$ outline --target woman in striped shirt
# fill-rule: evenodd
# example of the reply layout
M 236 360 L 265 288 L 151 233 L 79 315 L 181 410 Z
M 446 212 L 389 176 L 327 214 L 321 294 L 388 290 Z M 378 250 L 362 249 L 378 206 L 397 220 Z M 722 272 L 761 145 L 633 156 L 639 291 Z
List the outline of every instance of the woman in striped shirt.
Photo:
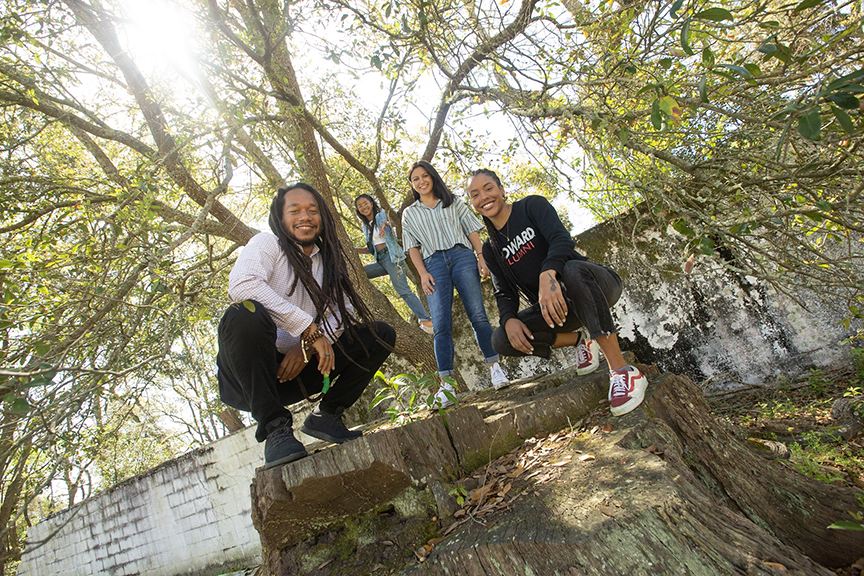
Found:
M 454 286 L 461 297 L 465 311 L 472 325 L 477 342 L 490 369 L 492 383 L 496 390 L 511 384 L 498 363 L 499 357 L 492 348 L 491 339 L 492 331 L 482 299 L 481 276 L 488 277 L 489 272 L 483 259 L 478 231 L 483 225 L 464 203 L 455 202 L 452 194 L 432 165 L 424 161 L 417 161 L 409 172 L 409 180 L 415 201 L 403 211 L 403 246 L 408 252 L 420 276 L 422 287 L 427 298 L 434 328 L 434 348 L 440 377 L 453 376 L 454 348 L 452 333 L 452 307 Z M 441 408 L 452 405 L 453 388 L 443 381 L 441 388 L 435 396 L 432 407 Z

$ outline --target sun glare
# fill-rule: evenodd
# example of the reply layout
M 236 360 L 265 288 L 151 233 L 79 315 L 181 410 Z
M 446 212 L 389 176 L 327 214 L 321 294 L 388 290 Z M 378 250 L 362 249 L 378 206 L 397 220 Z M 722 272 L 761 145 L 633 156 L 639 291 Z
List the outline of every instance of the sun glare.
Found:
M 126 28 L 129 49 L 140 66 L 147 72 L 159 74 L 172 68 L 186 76 L 193 74 L 194 70 L 192 51 L 193 31 L 196 23 L 190 14 L 169 0 L 123 0 L 123 4 L 129 19 Z

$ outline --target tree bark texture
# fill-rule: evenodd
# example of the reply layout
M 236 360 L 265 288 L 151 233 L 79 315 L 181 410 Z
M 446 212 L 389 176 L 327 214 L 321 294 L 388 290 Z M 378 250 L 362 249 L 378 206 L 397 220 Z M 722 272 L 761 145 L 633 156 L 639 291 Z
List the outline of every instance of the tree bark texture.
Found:
M 453 524 L 454 498 L 448 489 L 456 465 L 470 471 L 520 445 L 525 439 L 567 428 L 597 406 L 609 383 L 605 370 L 588 376 L 554 375 L 498 392 L 481 391 L 445 415 L 382 431 L 273 470 L 259 472 L 253 485 L 253 514 L 264 544 L 266 563 L 273 574 L 430 574 L 475 575 L 558 574 L 576 576 L 636 574 L 759 575 L 832 575 L 828 567 L 847 566 L 864 554 L 864 537 L 858 532 L 828 530 L 826 526 L 857 510 L 860 491 L 820 483 L 802 475 L 782 461 L 768 461 L 752 452 L 711 416 L 700 389 L 683 376 L 652 374 L 647 398 L 639 409 L 621 418 L 608 418 L 608 431 L 579 435 L 567 448 L 568 456 L 549 468 L 555 475 L 514 486 L 512 501 L 487 515 L 469 518 L 436 544 L 421 564 L 413 552 Z M 405 513 L 406 493 L 422 503 Z

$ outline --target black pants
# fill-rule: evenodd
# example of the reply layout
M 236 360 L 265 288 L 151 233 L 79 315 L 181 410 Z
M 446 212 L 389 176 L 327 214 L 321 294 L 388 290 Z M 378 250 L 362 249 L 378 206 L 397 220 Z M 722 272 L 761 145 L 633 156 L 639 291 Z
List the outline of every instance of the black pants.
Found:
M 517 318 L 524 323 L 533 335 L 534 356 L 548 358 L 556 338 L 555 334 L 573 332 L 583 326 L 587 328 L 592 338 L 616 333 L 617 329 L 611 316 L 610 307 L 618 301 L 622 292 L 622 281 L 618 274 L 611 268 L 585 260 L 571 260 L 566 263 L 559 279 L 566 289 L 568 312 L 563 326 L 550 328 L 543 316 L 538 303 L 519 312 Z M 504 356 L 524 356 L 527 355 L 511 346 L 504 326 L 499 326 L 492 335 L 492 345 L 497 353 Z
M 254 301 L 255 312 L 251 312 L 241 304 L 231 304 L 223 316 L 218 327 L 219 349 L 217 359 L 219 391 L 222 402 L 240 410 L 249 411 L 258 424 L 256 437 L 259 442 L 267 438 L 266 425 L 277 418 L 285 416 L 291 424 L 292 414 L 285 406 L 302 400 L 304 396 L 299 384 L 299 379 L 309 395 L 321 392 L 323 385 L 323 376 L 318 370 L 317 358 L 311 360 L 294 380 L 279 383 L 277 369 L 284 356 L 276 350 L 276 326 L 264 306 Z M 337 408 L 348 408 L 356 402 L 379 368 L 388 357 L 396 339 L 395 330 L 384 322 L 375 322 L 374 330 L 385 346 L 365 327 L 356 327 L 359 337 L 351 340 L 345 332 L 333 346 L 335 366 L 331 374 L 331 387 L 320 403 L 320 410 L 334 414 Z

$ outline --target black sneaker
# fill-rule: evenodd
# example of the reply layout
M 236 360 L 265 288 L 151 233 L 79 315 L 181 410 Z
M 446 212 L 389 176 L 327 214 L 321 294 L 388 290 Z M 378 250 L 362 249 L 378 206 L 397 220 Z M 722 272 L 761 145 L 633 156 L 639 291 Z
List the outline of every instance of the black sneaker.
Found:
M 363 435 L 362 431 L 353 431 L 348 429 L 343 422 L 343 416 L 344 408 L 339 407 L 334 415 L 320 411 L 320 405 L 314 408 L 307 417 L 301 429 L 303 433 L 318 439 L 334 443 L 341 443 L 358 438 Z
M 303 458 L 308 454 L 303 444 L 294 437 L 292 426 L 285 417 L 281 417 L 267 424 L 268 435 L 265 441 L 264 453 L 265 459 L 265 469 L 267 469 Z

